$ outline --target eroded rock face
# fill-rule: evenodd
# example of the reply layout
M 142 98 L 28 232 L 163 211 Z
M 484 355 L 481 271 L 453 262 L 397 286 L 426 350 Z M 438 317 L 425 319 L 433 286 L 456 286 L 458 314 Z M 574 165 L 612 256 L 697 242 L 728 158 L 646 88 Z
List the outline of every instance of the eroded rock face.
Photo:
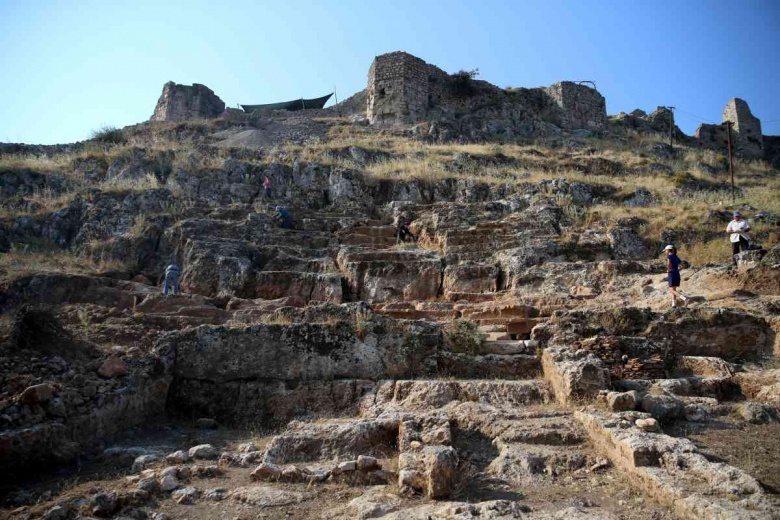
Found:
M 562 348 L 546 348 L 542 356 L 545 377 L 551 384 L 559 401 L 563 403 L 569 403 L 578 399 L 594 398 L 600 391 L 609 387 L 610 383 L 609 371 L 605 368 L 601 360 L 593 354 L 582 350 L 573 350 Z
M 437 325 L 420 322 L 412 322 L 407 336 L 402 332 L 391 332 L 366 336 L 365 341 L 361 341 L 350 324 L 340 322 L 333 325 L 322 324 L 260 325 L 236 328 L 222 326 L 204 327 L 170 334 L 161 340 L 157 347 L 166 356 L 170 356 L 172 373 L 179 378 L 226 382 L 249 379 L 309 381 L 359 377 L 367 379 L 415 373 L 427 362 L 435 363 L 435 353 L 441 339 Z
M 729 360 L 760 356 L 772 352 L 773 331 L 765 319 L 749 312 L 726 309 L 703 309 L 688 309 L 682 313 L 668 312 L 661 321 L 651 324 L 646 336 L 658 342 L 667 342 L 677 354 L 697 356 L 716 356 Z
M 204 85 L 196 84 L 189 86 L 178 84 L 171 81 L 164 85 L 163 90 L 151 119 L 153 121 L 180 121 L 194 119 L 211 118 L 219 116 L 225 109 L 225 104 L 213 91 Z
M 398 485 L 403 490 L 410 490 L 423 493 L 427 496 L 434 499 L 445 498 L 450 495 L 454 482 L 458 459 L 456 451 L 452 447 L 440 445 L 426 446 L 425 446 L 402 453 L 399 458 Z

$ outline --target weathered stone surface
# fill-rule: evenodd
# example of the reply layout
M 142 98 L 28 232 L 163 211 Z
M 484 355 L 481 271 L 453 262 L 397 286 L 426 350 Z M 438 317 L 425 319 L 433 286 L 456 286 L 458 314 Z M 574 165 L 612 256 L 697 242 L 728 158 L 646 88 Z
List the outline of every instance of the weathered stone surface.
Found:
M 677 354 L 715 356 L 728 360 L 760 357 L 772 351 L 771 339 L 774 332 L 765 319 L 755 314 L 739 310 L 700 308 L 696 309 L 686 309 L 682 312 L 667 312 L 662 320 L 652 323 L 647 331 L 647 337 L 658 342 L 666 342 Z
M 54 388 L 49 384 L 44 383 L 31 386 L 25 389 L 19 397 L 19 403 L 26 405 L 35 405 L 44 403 L 52 398 L 54 394 Z
M 445 498 L 450 495 L 454 481 L 458 459 L 456 451 L 450 446 L 424 446 L 419 449 L 405 452 L 399 456 L 398 485 L 403 490 L 411 490 L 422 493 L 431 498 Z
M 292 422 L 282 434 L 274 437 L 265 450 L 262 462 L 278 464 L 300 461 L 313 461 L 339 459 L 355 459 L 361 455 L 375 455 L 381 457 L 389 455 L 396 442 L 399 424 L 397 419 L 380 419 L 356 420 L 345 422 L 311 423 Z
M 303 501 L 307 498 L 307 494 L 284 490 L 279 488 L 267 486 L 249 486 L 236 489 L 229 496 L 238 501 L 257 508 L 263 508 L 293 505 Z
M 542 355 L 542 363 L 545 377 L 550 383 L 559 402 L 566 404 L 581 399 L 594 398 L 600 390 L 608 388 L 610 384 L 610 376 L 602 361 L 592 353 L 582 350 L 573 350 L 562 347 L 554 347 L 545 349 Z
M 218 450 L 209 444 L 203 444 L 190 448 L 188 454 L 191 459 L 208 459 L 213 460 L 218 458 L 219 454 Z
M 442 273 L 442 264 L 438 256 L 426 250 L 386 250 L 374 252 L 368 252 L 351 248 L 342 248 L 337 255 L 337 263 L 346 276 L 352 294 L 358 299 L 374 303 L 405 300 L 428 300 L 435 299 L 439 292 Z
M 225 382 L 248 379 L 310 380 L 359 377 L 370 379 L 419 373 L 426 363 L 435 363 L 434 356 L 441 337 L 437 326 L 416 322 L 409 325 L 409 336 L 399 333 L 373 334 L 362 341 L 356 336 L 353 326 L 339 322 L 335 326 L 323 324 L 260 325 L 243 328 L 211 327 L 206 326 L 169 335 L 162 339 L 158 345 L 160 351 L 169 352 L 175 362 L 171 368 L 178 378 Z
M 111 356 L 101 364 L 97 371 L 100 376 L 107 378 L 122 377 L 128 374 L 128 369 L 127 365 L 123 359 L 117 356 Z
M 403 501 L 397 495 L 390 493 L 386 486 L 370 489 L 366 493 L 350 501 L 347 507 L 355 519 L 360 520 L 383 517 L 388 514 L 399 509 Z
M 634 410 L 639 397 L 637 392 L 633 391 L 628 392 L 609 392 L 607 395 L 607 403 L 611 411 L 616 412 Z
M 225 109 L 225 104 L 213 91 L 204 85 L 196 84 L 189 86 L 178 84 L 171 81 L 164 85 L 163 90 L 151 119 L 153 121 L 180 121 L 185 120 L 218 117 Z
M 548 446 L 506 442 L 499 437 L 494 443 L 499 451 L 498 456 L 493 460 L 488 468 L 490 474 L 509 481 L 519 485 L 527 484 L 532 479 L 541 474 L 559 475 L 592 466 L 594 461 L 578 448 L 563 448 L 559 446 L 552 448 Z

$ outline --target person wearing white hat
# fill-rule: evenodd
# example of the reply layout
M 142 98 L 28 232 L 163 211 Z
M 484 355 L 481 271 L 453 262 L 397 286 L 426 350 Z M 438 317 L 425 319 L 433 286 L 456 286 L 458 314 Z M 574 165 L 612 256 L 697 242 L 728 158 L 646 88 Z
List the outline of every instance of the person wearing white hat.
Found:
M 679 269 L 681 261 L 677 254 L 676 247 L 672 245 L 668 245 L 663 249 L 666 255 L 668 284 L 673 303 L 671 305 L 673 308 L 678 307 L 678 300 L 682 303 L 683 307 L 687 302 L 687 298 L 679 294 L 678 290 L 681 280 Z
M 750 237 L 747 233 L 751 228 L 747 219 L 744 219 L 739 211 L 735 211 L 733 214 L 733 220 L 728 224 L 726 232 L 729 234 L 732 247 L 732 255 L 736 265 L 736 255 L 742 251 L 748 250 Z

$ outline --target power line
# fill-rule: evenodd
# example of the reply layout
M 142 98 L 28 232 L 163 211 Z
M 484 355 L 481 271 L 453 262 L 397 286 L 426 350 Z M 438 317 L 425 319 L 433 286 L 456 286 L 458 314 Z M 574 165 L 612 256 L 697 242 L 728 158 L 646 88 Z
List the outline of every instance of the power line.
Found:
M 710 120 L 697 115 L 686 111 L 677 107 L 677 111 L 681 112 L 686 115 L 699 120 L 706 123 L 711 124 L 717 124 Z

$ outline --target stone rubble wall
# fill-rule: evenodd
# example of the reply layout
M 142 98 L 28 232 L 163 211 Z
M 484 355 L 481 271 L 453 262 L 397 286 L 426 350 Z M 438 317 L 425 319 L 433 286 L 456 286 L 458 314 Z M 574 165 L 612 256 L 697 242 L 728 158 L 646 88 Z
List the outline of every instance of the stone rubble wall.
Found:
M 225 103 L 210 89 L 204 85 L 196 84 L 189 86 L 177 84 L 171 81 L 165 84 L 161 95 L 158 101 L 153 115 L 149 120 L 156 121 L 177 121 L 217 117 L 225 111 Z

